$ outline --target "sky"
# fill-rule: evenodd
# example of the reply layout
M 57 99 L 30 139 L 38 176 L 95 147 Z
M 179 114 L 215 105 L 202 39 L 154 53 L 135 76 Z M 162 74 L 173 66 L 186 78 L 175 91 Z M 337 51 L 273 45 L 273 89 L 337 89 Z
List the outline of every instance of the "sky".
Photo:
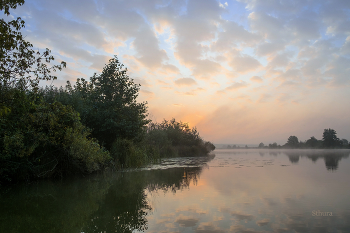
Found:
M 67 68 L 57 74 L 58 78 L 52 85 L 64 86 L 67 80 L 74 83 L 78 77 L 88 79 L 95 73 L 100 73 L 109 59 L 115 56 L 127 67 L 129 77 L 141 85 L 138 102 L 147 101 L 149 119 L 159 122 L 173 118 L 179 121 L 188 122 L 191 127 L 196 127 L 203 139 L 216 143 L 245 144 L 274 143 L 284 144 L 290 135 L 294 135 L 304 142 L 312 136 L 322 140 L 323 129 L 335 129 L 339 138 L 350 139 L 350 0 L 149 0 L 62 0 L 58 1 L 36 0 L 26 0 L 24 5 L 11 12 L 15 17 L 19 16 L 27 22 L 23 33 L 36 49 L 43 51 L 48 47 L 57 61 L 67 61 Z

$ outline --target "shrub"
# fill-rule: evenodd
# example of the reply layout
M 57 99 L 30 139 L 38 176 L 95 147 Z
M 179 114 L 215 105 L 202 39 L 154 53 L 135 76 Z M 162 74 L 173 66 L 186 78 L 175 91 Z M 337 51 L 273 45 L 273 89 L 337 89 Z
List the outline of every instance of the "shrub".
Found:
M 91 172 L 102 168 L 110 159 L 108 152 L 104 151 L 93 139 L 87 138 L 89 132 L 87 128 L 81 124 L 79 114 L 70 107 L 57 102 L 49 104 L 35 98 L 30 94 L 13 88 L 10 92 L 6 93 L 7 98 L 3 103 L 9 110 L 0 116 L 0 161 L 1 165 L 0 170 L 1 179 L 6 181 L 29 179 L 36 177 L 59 176 L 69 173 Z
M 151 145 L 159 149 L 160 155 L 162 157 L 175 157 L 179 156 L 183 157 L 198 156 L 202 156 L 206 155 L 211 151 L 215 149 L 215 147 L 212 143 L 203 141 L 198 132 L 195 128 L 190 128 L 188 124 L 181 122 L 177 122 L 174 118 L 170 121 L 165 120 L 161 123 L 150 123 L 148 126 L 147 134 L 145 139 L 149 145 Z

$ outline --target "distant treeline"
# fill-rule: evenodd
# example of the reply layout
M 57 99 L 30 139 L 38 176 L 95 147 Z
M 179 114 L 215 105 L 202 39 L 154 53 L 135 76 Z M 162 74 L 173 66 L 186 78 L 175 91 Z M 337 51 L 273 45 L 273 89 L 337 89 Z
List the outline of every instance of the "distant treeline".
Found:
M 283 146 L 279 145 L 275 142 L 266 146 L 262 143 L 259 144 L 259 148 L 272 148 L 270 149 L 279 148 L 307 148 L 320 149 L 324 148 L 328 149 L 330 148 L 335 149 L 333 148 L 343 149 L 350 148 L 350 145 L 347 139 L 339 139 L 336 134 L 337 134 L 335 130 L 333 129 L 324 129 L 323 136 L 322 140 L 318 140 L 313 136 L 309 139 L 305 141 L 299 141 L 299 139 L 295 136 L 290 136 L 287 141 Z
M 261 142 L 257 147 L 248 147 L 247 145 L 243 146 L 231 145 L 224 146 L 223 148 L 229 149 L 254 148 L 267 148 L 271 149 L 282 148 L 291 149 L 295 148 L 304 149 L 308 148 L 313 149 L 350 149 L 350 145 L 348 139 L 339 139 L 336 134 L 338 133 L 333 129 L 324 129 L 323 136 L 322 140 L 318 140 L 313 136 L 309 139 L 305 141 L 301 141 L 295 136 L 290 136 L 287 141 L 284 145 L 279 145 L 275 142 L 267 145 Z
M 116 57 L 110 60 L 103 70 L 101 74 L 94 74 L 89 81 L 82 79 L 78 79 L 74 86 L 69 81 L 65 87 L 56 88 L 52 86 L 44 88 L 39 88 L 39 81 L 44 80 L 54 80 L 58 78 L 51 73 L 66 67 L 66 62 L 49 67 L 49 63 L 54 60 L 48 49 L 42 53 L 34 51 L 31 44 L 25 40 L 20 31 L 24 24 L 23 20 L 19 18 L 11 21 L 0 20 L 1 33 L 0 42 L 0 183 L 21 180 L 30 180 L 35 178 L 60 176 L 79 173 L 89 173 L 109 167 L 117 168 L 122 167 L 135 167 L 140 166 L 163 157 L 184 156 L 201 156 L 206 155 L 215 148 L 212 143 L 203 141 L 196 129 L 174 119 L 160 123 L 154 123 L 147 119 L 147 102 L 140 103 L 136 101 L 139 92 L 140 86 L 127 76 L 126 70 Z M 0 4 L 0 10 L 9 15 L 9 10 L 23 4 L 25 0 L 15 0 Z

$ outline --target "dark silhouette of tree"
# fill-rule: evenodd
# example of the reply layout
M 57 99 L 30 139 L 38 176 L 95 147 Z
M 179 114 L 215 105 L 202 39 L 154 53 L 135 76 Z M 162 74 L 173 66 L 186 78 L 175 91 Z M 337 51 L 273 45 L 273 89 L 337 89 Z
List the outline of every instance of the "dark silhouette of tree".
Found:
M 341 139 L 342 144 L 343 148 L 348 148 L 349 147 L 349 143 L 347 139 Z
M 336 131 L 334 129 L 330 129 L 324 129 L 323 136 L 323 147 L 328 148 L 333 148 L 339 146 L 340 146 L 340 141 L 338 137 L 336 135 Z
M 328 154 L 324 156 L 324 159 L 327 170 L 333 170 L 331 171 L 337 170 L 339 165 L 339 161 L 341 160 L 342 156 L 334 153 L 330 154 Z
M 299 161 L 300 156 L 298 155 L 288 155 L 289 159 L 291 163 L 298 163 Z
M 306 141 L 306 146 L 309 147 L 313 148 L 317 147 L 319 143 L 317 139 L 313 136 L 311 138 Z
M 265 147 L 264 146 L 264 143 L 261 142 L 258 147 L 261 148 Z
M 79 112 L 83 124 L 92 129 L 92 136 L 98 139 L 101 145 L 105 146 L 108 150 L 112 148 L 112 143 L 118 138 L 120 138 L 138 141 L 142 138 L 146 126 L 150 121 L 146 119 L 147 115 L 147 102 L 138 103 L 137 98 L 139 93 L 140 85 L 135 83 L 126 73 L 127 71 L 116 57 L 110 59 L 108 64 L 105 65 L 101 74 L 95 74 L 90 78 L 90 82 L 84 79 L 77 79 L 76 85 L 72 86 L 68 81 L 65 92 L 69 93 L 69 97 L 67 101 L 59 99 L 65 104 L 73 105 L 75 110 Z M 76 97 L 77 101 L 73 102 Z
M 286 144 L 285 145 L 286 147 L 291 148 L 297 148 L 299 145 L 299 141 L 297 137 L 295 136 L 290 136 L 288 139 Z

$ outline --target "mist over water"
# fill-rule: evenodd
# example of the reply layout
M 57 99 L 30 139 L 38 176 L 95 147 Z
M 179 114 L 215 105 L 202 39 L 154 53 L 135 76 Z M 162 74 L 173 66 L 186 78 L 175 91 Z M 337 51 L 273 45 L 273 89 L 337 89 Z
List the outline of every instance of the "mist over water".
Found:
M 149 166 L 141 169 L 127 170 L 102 174 L 85 178 L 79 178 L 62 181 L 45 181 L 26 186 L 15 187 L 1 192 L 0 201 L 0 232 L 180 232 L 350 232 L 350 189 L 349 185 L 350 169 L 349 150 L 272 150 L 238 149 L 234 150 L 220 149 L 215 151 L 215 156 L 204 158 L 180 158 L 166 159 L 160 164 Z

